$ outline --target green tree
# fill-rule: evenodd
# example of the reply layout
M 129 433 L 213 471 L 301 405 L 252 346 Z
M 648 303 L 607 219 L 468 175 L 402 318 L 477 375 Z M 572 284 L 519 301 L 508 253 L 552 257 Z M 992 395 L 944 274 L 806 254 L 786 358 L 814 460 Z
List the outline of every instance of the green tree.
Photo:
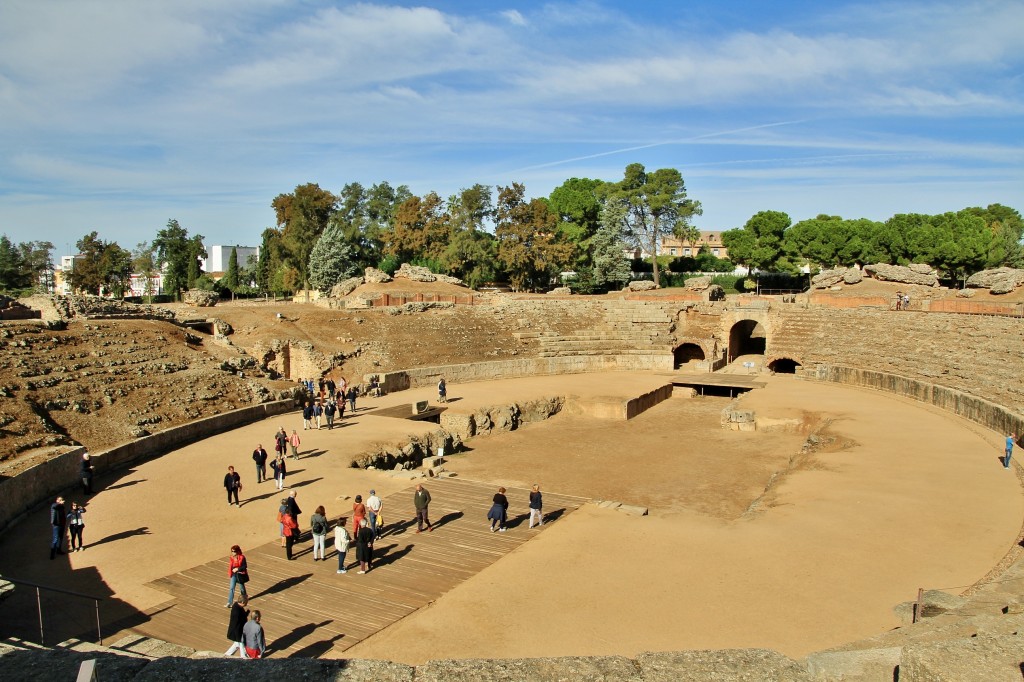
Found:
M 626 246 L 621 227 L 625 224 L 626 205 L 621 202 L 611 202 L 601 212 L 599 225 L 591 240 L 592 277 L 595 285 L 604 288 L 614 284 L 622 284 L 628 282 L 631 276 L 630 262 L 625 255 Z
M 308 283 L 308 264 L 311 251 L 330 221 L 337 208 L 338 198 L 330 192 L 321 188 L 316 183 L 308 183 L 296 187 L 292 193 L 278 195 L 272 202 L 285 251 L 284 259 L 290 267 L 298 271 L 300 286 L 305 287 Z
M 756 214 L 741 228 L 722 232 L 722 241 L 733 261 L 761 271 L 772 270 L 779 266 L 783 253 L 782 246 L 785 232 L 791 221 L 787 214 L 777 211 L 763 211 Z
M 239 277 L 240 273 L 238 260 L 237 247 L 233 247 L 230 254 L 229 259 L 228 266 L 226 271 L 220 282 L 222 286 L 230 291 L 235 292 L 239 287 Z
M 165 273 L 165 290 L 179 300 L 181 291 L 189 286 L 190 266 L 189 260 L 194 251 L 186 229 L 182 227 L 176 219 L 169 219 L 165 228 L 159 231 L 152 244 L 157 253 L 157 259 Z
M 650 254 L 654 283 L 660 284 L 657 258 L 659 243 L 664 236 L 681 234 L 685 232 L 692 218 L 702 213 L 700 203 L 688 198 L 683 178 L 678 170 L 667 168 L 648 173 L 642 164 L 636 163 L 627 166 L 622 180 L 603 189 L 607 202 L 623 204 L 627 209 L 624 214 L 624 232 L 628 239 Z
M 21 259 L 26 281 L 25 287 L 37 291 L 50 292 L 53 287 L 53 269 L 52 252 L 54 247 L 52 243 L 47 241 L 32 241 L 20 243 L 18 247 L 21 253 Z
M 7 235 L 0 235 L 0 290 L 12 292 L 26 288 L 28 284 L 25 277 L 25 266 L 21 250 L 11 242 Z
M 557 231 L 559 239 L 573 246 L 572 265 L 578 269 L 591 266 L 594 255 L 592 241 L 601 224 L 601 189 L 606 183 L 601 180 L 582 178 L 571 178 L 553 190 L 548 200 L 549 206 L 559 217 Z
M 470 287 L 477 288 L 496 279 L 499 267 L 497 259 L 497 240 L 493 235 L 481 230 L 470 229 L 455 232 L 442 255 L 442 264 L 449 273 L 462 279 Z
M 359 268 L 353 257 L 353 251 L 349 243 L 345 241 L 343 229 L 337 225 L 330 225 L 325 230 L 311 252 L 309 263 L 309 283 L 313 288 L 326 293 L 335 285 L 359 272 Z
M 156 265 L 156 256 L 154 247 L 145 241 L 138 244 L 132 253 L 132 268 L 134 272 L 140 274 L 143 278 L 143 294 L 148 300 L 151 304 L 153 295 L 156 293 L 153 280 L 158 275 L 158 269 Z
M 436 193 L 432 192 L 421 198 L 414 195 L 399 206 L 395 214 L 394 225 L 387 235 L 383 253 L 396 257 L 401 262 L 410 262 L 417 260 L 441 261 L 451 238 L 451 218 L 445 209 L 445 204 Z
M 961 213 L 982 218 L 985 222 L 990 235 L 986 260 L 986 267 L 991 268 L 1006 266 L 1020 268 L 1024 267 L 1024 223 L 1019 212 L 1015 209 L 998 204 L 992 204 L 983 209 L 976 207 L 964 209 Z
M 94 231 L 79 240 L 76 244 L 80 257 L 76 258 L 72 271 L 68 276 L 71 286 L 75 289 L 96 295 L 107 292 L 120 296 L 128 286 L 132 267 L 131 253 L 123 249 L 114 242 L 104 242 L 98 238 L 98 233 Z
M 568 264 L 572 254 L 572 246 L 557 241 L 555 234 L 558 218 L 543 199 L 524 200 L 525 186 L 514 182 L 510 187 L 499 187 L 496 214 L 496 236 L 498 240 L 498 259 L 510 278 L 513 288 L 520 291 L 526 287 L 547 287 L 558 270 Z

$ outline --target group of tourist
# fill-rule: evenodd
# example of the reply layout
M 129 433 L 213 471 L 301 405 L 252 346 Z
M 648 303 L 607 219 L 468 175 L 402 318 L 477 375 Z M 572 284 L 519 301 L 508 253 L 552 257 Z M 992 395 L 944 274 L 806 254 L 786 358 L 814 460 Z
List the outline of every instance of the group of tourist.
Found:
M 910 302 L 910 295 L 897 290 L 895 297 L 895 304 L 894 309 L 897 311 L 904 311 L 909 310 Z
M 491 532 L 505 532 L 507 528 L 507 515 L 509 504 L 504 487 L 499 487 L 497 492 L 492 499 L 492 505 L 487 514 Z M 543 514 L 542 510 L 543 504 L 542 494 L 540 490 L 539 484 L 534 484 L 529 494 L 529 529 L 543 525 Z
M 247 561 L 239 546 L 235 545 L 230 548 L 229 571 L 230 581 L 228 607 L 230 611 L 227 637 L 232 643 L 224 655 L 230 657 L 237 650 L 241 658 L 253 659 L 262 658 L 266 651 L 266 642 L 265 633 L 261 623 L 261 612 L 257 610 L 248 611 L 247 606 L 249 600 L 245 585 L 249 581 Z M 236 601 L 234 594 L 236 586 L 240 587 L 239 596 Z
M 84 547 L 83 535 L 85 523 L 83 516 L 86 512 L 85 507 L 77 502 L 72 502 L 69 509 L 63 496 L 58 496 L 50 507 L 50 523 L 51 527 L 50 548 L 50 559 L 54 560 L 58 555 L 63 555 L 69 552 L 82 551 Z M 79 467 L 83 498 L 93 494 L 93 488 L 94 466 L 89 453 L 85 452 L 82 456 Z M 67 540 L 67 552 L 63 549 Z

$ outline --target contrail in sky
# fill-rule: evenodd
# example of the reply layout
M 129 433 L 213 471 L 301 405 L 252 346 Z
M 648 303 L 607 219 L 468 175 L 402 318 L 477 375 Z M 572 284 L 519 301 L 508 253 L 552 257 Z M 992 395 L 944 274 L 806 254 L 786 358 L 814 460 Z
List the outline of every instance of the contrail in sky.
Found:
M 677 144 L 682 144 L 699 140 L 722 136 L 755 130 L 797 124 L 802 123 L 805 119 L 788 121 L 764 124 L 723 131 L 708 133 L 687 138 L 659 142 L 612 150 L 520 168 L 508 172 L 513 173 L 541 169 L 578 161 L 586 160 L 662 146 Z

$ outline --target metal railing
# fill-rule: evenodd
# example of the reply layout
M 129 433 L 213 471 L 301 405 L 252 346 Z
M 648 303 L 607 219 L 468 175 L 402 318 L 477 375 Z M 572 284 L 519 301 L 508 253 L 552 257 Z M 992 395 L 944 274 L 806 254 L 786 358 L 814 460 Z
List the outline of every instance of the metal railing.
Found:
M 97 640 L 98 645 L 103 645 L 100 614 L 100 602 L 104 598 L 40 584 L 29 581 L 12 578 L 4 575 L 1 579 L 10 583 L 30 587 L 35 589 L 40 638 L 40 644 L 45 646 L 45 632 L 41 592 L 43 590 L 60 594 L 86 599 L 93 601 L 96 620 Z

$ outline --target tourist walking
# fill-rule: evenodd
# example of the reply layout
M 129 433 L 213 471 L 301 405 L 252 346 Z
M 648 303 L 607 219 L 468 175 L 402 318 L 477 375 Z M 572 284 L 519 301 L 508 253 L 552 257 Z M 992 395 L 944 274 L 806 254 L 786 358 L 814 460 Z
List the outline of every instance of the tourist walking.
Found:
M 253 659 L 263 658 L 266 650 L 265 635 L 261 622 L 261 612 L 258 610 L 253 610 L 248 621 L 243 628 L 243 643 L 245 648 L 245 652 L 248 658 Z
M 324 407 L 324 413 L 328 431 L 333 429 L 335 415 L 337 410 L 333 397 L 330 397 L 327 401 Z
M 257 483 L 260 483 L 266 480 L 266 466 L 269 456 L 267 451 L 263 448 L 262 444 L 258 444 L 256 449 L 252 452 L 252 458 L 256 467 Z
M 345 393 L 339 390 L 336 397 L 336 404 L 338 412 L 338 417 L 339 421 L 344 419 L 345 415 L 346 408 Z
M 490 528 L 491 532 L 497 531 L 502 532 L 506 532 L 508 501 L 505 494 L 506 490 L 504 487 L 499 487 L 498 492 L 493 496 L 492 505 L 486 517 L 490 520 Z
M 288 437 L 284 427 L 280 427 L 278 431 L 275 434 L 275 452 L 285 455 L 287 454 L 287 449 Z
M 318 400 L 314 403 L 313 410 L 313 414 L 315 421 L 317 431 L 321 428 L 322 419 L 323 415 L 323 407 L 321 402 Z
M 293 429 L 292 433 L 289 439 L 289 442 L 291 446 L 291 455 L 293 459 L 298 459 L 298 449 L 301 443 L 300 437 L 297 433 L 297 430 Z
M 83 489 L 83 495 L 89 495 L 93 494 L 93 490 L 92 486 L 94 471 L 94 466 L 92 463 L 90 453 L 83 453 L 80 465 L 80 476 Z
M 374 537 L 373 531 L 368 527 L 366 519 L 362 519 L 359 524 L 356 538 L 357 546 L 357 559 L 360 565 L 359 574 L 366 574 L 371 568 Z
M 543 526 L 542 501 L 542 495 L 538 484 L 534 484 L 529 495 L 529 530 L 536 526 Z
M 304 403 L 303 410 L 303 426 L 304 430 L 312 428 L 313 408 L 311 400 Z
M 346 517 L 340 517 L 335 528 L 334 544 L 338 555 L 338 565 L 337 574 L 346 574 L 345 561 L 347 551 L 352 539 L 345 526 L 347 521 Z
M 447 394 L 446 383 L 443 375 L 439 380 L 437 387 L 438 391 L 438 401 L 441 403 L 447 403 Z
M 428 531 L 432 532 L 433 528 L 429 520 L 429 504 L 431 500 L 430 493 L 420 484 L 415 485 L 414 500 L 414 505 L 417 522 L 417 529 L 416 533 L 421 533 L 425 525 Z
M 283 455 L 279 453 L 274 461 L 272 461 L 270 465 L 274 473 L 274 477 L 276 484 L 276 489 L 281 490 L 283 489 L 287 471 L 286 461 Z
M 289 512 L 283 513 L 283 530 L 285 541 L 286 557 L 288 561 L 293 560 L 293 547 L 299 532 L 295 517 Z
M 66 521 L 69 534 L 69 551 L 78 551 L 84 548 L 83 538 L 84 522 L 82 515 L 86 512 L 85 508 L 78 504 L 73 502 L 71 506 L 71 511 L 67 514 Z
M 371 488 L 370 495 L 366 501 L 366 506 L 368 525 L 374 532 L 375 538 L 379 538 L 381 531 L 380 527 L 382 519 L 381 513 L 383 504 L 381 498 L 377 496 L 375 490 Z
M 325 560 L 325 540 L 328 530 L 328 522 L 325 513 L 325 508 L 321 505 L 316 508 L 310 519 L 313 544 L 313 561 Z
M 350 409 L 353 415 L 355 414 L 356 410 L 356 401 L 358 396 L 358 392 L 356 386 L 354 385 L 348 388 L 346 396 L 348 400 Z
M 64 554 L 62 547 L 65 534 L 67 519 L 67 515 L 64 498 L 58 496 L 50 509 L 51 535 L 50 558 L 52 561 L 57 554 Z
M 243 630 L 248 618 L 249 612 L 246 608 L 247 600 L 246 596 L 240 595 L 238 600 L 228 605 L 231 609 L 229 619 L 229 623 L 227 631 L 227 638 L 233 643 L 225 653 L 225 656 L 230 657 L 237 649 L 240 658 L 247 658 L 243 641 Z
M 234 545 L 230 548 L 229 567 L 229 597 L 225 607 L 230 607 L 234 601 L 236 586 L 239 588 L 241 597 L 247 599 L 246 583 L 250 580 L 247 570 L 247 561 L 239 545 Z
M 1011 433 L 1006 439 L 1004 459 L 1003 460 L 1004 468 L 1009 469 L 1015 440 L 1016 438 L 1016 433 Z
M 242 488 L 240 476 L 235 470 L 233 466 L 229 466 L 224 478 L 223 484 L 227 492 L 228 505 L 234 504 L 239 507 L 239 492 Z

